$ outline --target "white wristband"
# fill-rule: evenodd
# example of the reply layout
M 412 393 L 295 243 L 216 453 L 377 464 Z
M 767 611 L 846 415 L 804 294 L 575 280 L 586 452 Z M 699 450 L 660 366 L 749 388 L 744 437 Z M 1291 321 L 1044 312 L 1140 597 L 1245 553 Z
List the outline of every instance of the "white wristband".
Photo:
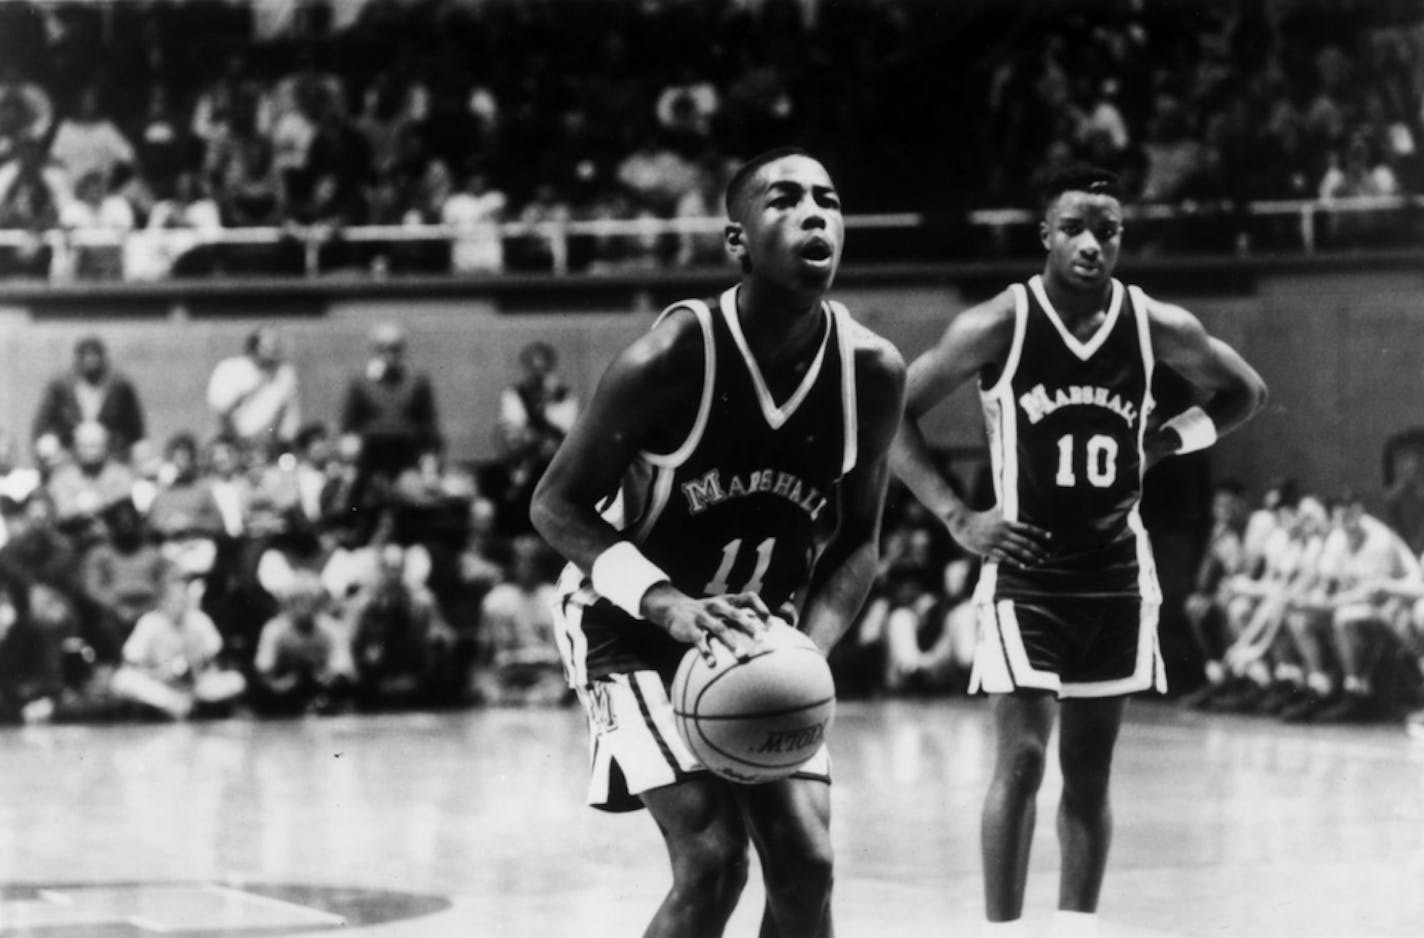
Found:
M 1170 428 L 1176 431 L 1181 441 L 1178 453 L 1189 453 L 1204 449 L 1212 445 L 1217 440 L 1217 431 L 1213 419 L 1199 406 L 1193 406 L 1162 423 L 1162 429 Z
M 645 557 L 635 545 L 621 540 L 605 550 L 594 560 L 591 570 L 592 585 L 599 594 L 635 618 L 642 618 L 640 609 L 642 598 L 651 587 L 670 580 L 669 576 Z

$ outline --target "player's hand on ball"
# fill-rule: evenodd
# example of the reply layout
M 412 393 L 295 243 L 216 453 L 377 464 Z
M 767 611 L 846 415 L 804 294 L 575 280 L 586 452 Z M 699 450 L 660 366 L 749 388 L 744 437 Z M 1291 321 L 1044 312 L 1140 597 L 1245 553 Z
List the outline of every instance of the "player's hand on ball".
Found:
M 1022 567 L 1035 567 L 1047 558 L 1051 533 L 1032 525 L 1004 519 L 1000 510 L 996 508 L 983 512 L 965 512 L 950 519 L 947 524 L 950 533 L 956 541 L 968 550 L 989 560 L 1007 563 Z
M 716 659 L 710 643 L 717 641 L 739 658 L 750 656 L 754 642 L 766 629 L 771 613 L 758 595 L 750 593 L 730 594 L 698 599 L 686 595 L 669 584 L 659 584 L 648 591 L 643 600 L 643 611 L 648 619 L 664 628 L 674 639 L 698 646 L 709 663 Z

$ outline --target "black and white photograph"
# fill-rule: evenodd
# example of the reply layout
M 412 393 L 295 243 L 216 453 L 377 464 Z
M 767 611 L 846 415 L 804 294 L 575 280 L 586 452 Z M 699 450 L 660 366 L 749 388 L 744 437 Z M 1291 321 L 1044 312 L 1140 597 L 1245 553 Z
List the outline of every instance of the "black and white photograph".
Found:
M 0 938 L 1422 938 L 1424 884 L 1424 4 L 1416 0 L 0 0 Z

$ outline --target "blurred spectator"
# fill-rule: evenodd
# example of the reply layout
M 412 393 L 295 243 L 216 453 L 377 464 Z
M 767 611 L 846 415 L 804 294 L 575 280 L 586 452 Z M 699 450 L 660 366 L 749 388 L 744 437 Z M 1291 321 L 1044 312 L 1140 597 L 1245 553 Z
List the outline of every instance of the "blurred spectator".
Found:
M 222 637 L 210 618 L 198 608 L 191 582 L 174 575 L 166 581 L 158 607 L 142 616 L 123 647 L 123 665 L 112 677 L 113 692 L 147 710 L 176 720 L 200 713 L 223 714 L 245 693 L 246 682 L 240 673 L 223 668 L 217 660 L 223 649 Z
M 99 87 L 91 85 L 80 91 L 73 114 L 60 122 L 49 150 L 54 158 L 69 174 L 72 179 L 80 179 L 95 172 L 105 181 L 112 179 L 120 166 L 132 166 L 135 159 L 135 150 L 130 142 L 102 110 Z
M 1206 683 L 1180 700 L 1183 706 L 1198 707 L 1217 693 L 1228 677 L 1223 659 L 1230 641 L 1226 623 L 1227 581 L 1246 572 L 1247 556 L 1243 542 L 1247 517 L 1247 508 L 1241 484 L 1228 479 L 1214 486 L 1211 505 L 1212 527 L 1198 567 L 1192 593 L 1185 600 L 1185 611 L 1193 639 L 1203 662 Z
M 224 531 L 229 538 L 239 538 L 246 530 L 248 509 L 251 497 L 249 483 L 243 472 L 240 450 L 233 440 L 223 437 L 218 437 L 209 441 L 206 450 L 206 474 L 212 495 L 222 518 Z
M 67 677 L 68 682 L 77 685 L 95 676 L 88 671 L 95 662 L 107 663 L 118 659 L 119 646 L 111 643 L 112 634 L 103 629 L 102 611 L 91 606 L 85 597 L 81 583 L 79 558 L 70 540 L 57 529 L 52 505 L 44 492 L 37 492 L 22 505 L 14 505 L 0 500 L 10 538 L 0 551 L 0 569 L 23 584 L 27 592 L 19 601 L 10 597 L 18 614 L 23 614 L 26 606 L 35 626 L 48 636 L 60 642 L 84 673 Z
M 723 196 L 729 176 L 725 162 L 716 156 L 702 161 L 698 169 L 696 184 L 678 199 L 673 214 L 678 220 L 709 219 L 721 219 L 724 215 Z M 724 265 L 728 259 L 722 231 L 719 226 L 711 230 L 695 232 L 684 232 L 678 236 L 678 249 L 673 262 L 680 267 L 694 267 Z
M 495 706 L 546 706 L 566 701 L 569 693 L 556 643 L 553 610 L 558 600 L 557 591 L 547 573 L 548 558 L 541 542 L 535 537 L 519 537 L 514 542 L 510 581 L 494 586 L 482 603 L 480 638 L 483 647 L 473 680 L 478 701 Z
M 121 194 L 109 191 L 106 179 L 99 172 L 90 172 L 78 179 L 75 187 L 74 198 L 64 205 L 60 213 L 60 224 L 67 229 L 104 229 L 120 233 L 131 231 L 137 225 L 133 207 Z
M 713 120 L 717 117 L 721 103 L 715 84 L 697 72 L 691 65 L 684 64 L 679 70 L 677 80 L 662 90 L 655 105 L 657 120 L 663 130 L 686 145 L 694 145 L 707 139 L 711 133 Z
M 58 227 L 61 210 L 70 197 L 67 173 L 49 161 L 41 144 L 22 140 L 16 157 L 0 165 L 0 228 L 25 233 L 17 242 L 0 248 L 0 275 L 42 277 L 49 277 L 54 250 L 42 240 L 43 234 Z
M 457 230 L 452 249 L 452 271 L 456 273 L 502 271 L 504 264 L 503 240 L 499 227 L 507 207 L 507 198 L 502 191 L 492 188 L 487 172 L 475 165 L 467 173 L 461 188 L 448 197 L 441 208 L 441 223 Z
M 88 336 L 76 342 L 73 372 L 52 379 L 43 391 L 31 428 L 35 451 L 42 465 L 52 466 L 58 461 L 61 451 L 75 446 L 75 429 L 83 422 L 98 422 L 107 432 L 106 446 L 116 459 L 142 465 L 148 459 L 145 415 L 136 390 L 128 378 L 112 369 L 104 343 L 98 337 Z
M 1385 497 L 1385 522 L 1404 539 L 1416 556 L 1424 553 L 1424 448 L 1419 445 L 1405 445 L 1399 447 L 1391 454 L 1390 477 Z
M 1178 99 L 1160 95 L 1148 124 L 1143 145 L 1146 163 L 1141 197 L 1144 202 L 1175 202 L 1189 195 L 1200 177 L 1205 161 L 1205 146 L 1191 136 L 1187 115 Z
M 1373 153 L 1370 141 L 1362 134 L 1357 133 L 1351 139 L 1342 160 L 1337 149 L 1328 153 L 1328 166 L 1319 186 L 1319 199 L 1326 204 L 1338 199 L 1398 196 L 1402 189 L 1391 168 Z M 1329 234 L 1340 242 L 1351 244 L 1386 233 L 1392 224 L 1392 218 L 1387 212 L 1345 211 L 1326 215 Z
M 136 224 L 134 208 L 124 196 L 110 190 L 104 177 L 97 172 L 91 172 L 79 178 L 75 191 L 75 197 L 64 205 L 60 213 L 59 223 L 63 228 L 80 233 L 77 241 L 69 247 L 68 270 L 55 271 L 56 275 L 67 279 L 71 276 L 84 280 L 107 279 L 121 279 L 123 275 L 123 236 L 132 231 Z
M 617 179 L 634 198 L 636 207 L 645 209 L 659 217 L 670 217 L 679 200 L 698 186 L 697 167 L 663 143 L 655 132 L 645 133 L 637 148 L 619 163 L 616 173 Z
M 568 384 L 557 374 L 558 358 L 554 347 L 540 340 L 530 344 L 520 351 L 519 362 L 523 374 L 516 382 L 501 392 L 497 424 L 508 481 L 506 500 L 508 515 L 506 519 L 528 517 L 527 505 L 535 486 L 577 417 L 579 409 L 578 401 Z
M 155 199 L 168 199 L 173 197 L 176 182 L 180 175 L 197 168 L 201 154 L 200 143 L 182 122 L 170 99 L 167 87 L 162 84 L 156 84 L 150 87 L 146 110 L 137 138 L 138 178 Z
M 222 360 L 214 369 L 207 387 L 207 404 L 217 420 L 219 434 L 234 439 L 242 445 L 261 444 L 282 446 L 292 441 L 301 423 L 298 379 L 294 366 L 284 358 L 281 338 L 273 327 L 258 327 L 244 338 L 243 354 Z
M 85 551 L 81 560 L 80 579 L 85 596 L 100 615 L 100 626 L 107 634 L 107 646 L 121 647 L 139 618 L 156 607 L 170 569 L 156 545 L 152 543 L 139 512 L 132 502 L 126 500 L 115 503 L 104 514 L 105 535 Z
M 307 522 L 313 526 L 321 527 L 325 514 L 324 497 L 337 469 L 333 456 L 330 434 L 325 424 L 320 422 L 303 425 L 294 436 L 292 447 L 295 458 L 295 480 L 299 507 Z
M 185 171 L 178 174 L 168 194 L 154 203 L 149 212 L 146 226 L 142 231 L 129 237 L 125 244 L 124 271 L 127 280 L 156 280 L 170 275 L 179 276 L 213 272 L 217 248 L 204 246 L 206 239 L 222 230 L 223 225 L 220 207 L 209 191 L 205 177 L 197 172 Z
M 420 454 L 438 446 L 441 438 L 433 386 L 425 374 L 410 367 L 406 362 L 407 340 L 404 330 L 395 324 L 381 324 L 370 332 L 371 357 L 362 372 L 349 381 L 341 411 L 340 430 L 343 435 L 359 438 L 361 479 L 357 480 L 358 489 L 369 483 L 387 487 L 398 473 L 415 464 Z
M 254 77 L 252 66 L 240 52 L 229 57 L 224 64 L 224 71 L 198 95 L 192 109 L 191 130 L 210 150 L 222 141 L 231 137 L 235 126 L 250 128 L 260 134 L 267 134 L 272 127 L 273 117 L 271 100 Z
M 354 615 L 353 654 L 357 675 L 357 696 L 365 707 L 378 709 L 454 702 L 463 689 L 460 677 L 452 670 L 454 637 L 425 586 L 407 576 L 405 551 L 397 545 L 386 544 L 379 548 L 376 586 Z
M 37 469 L 18 465 L 19 445 L 14 433 L 0 428 L 0 500 L 6 500 L 15 505 L 21 505 L 42 486 L 43 481 Z M 0 518 L 0 546 L 4 543 L 5 538 L 3 520 Z
M 89 523 L 97 519 L 117 503 L 130 500 L 134 494 L 135 477 L 130 467 L 111 456 L 108 433 L 102 425 L 94 421 L 87 421 L 78 425 L 73 434 L 73 459 L 56 468 L 47 483 L 60 525 L 77 532 L 89 531 Z
M 341 709 L 351 693 L 354 673 L 347 630 L 326 608 L 327 597 L 319 581 L 310 574 L 300 574 L 294 579 L 282 600 L 281 612 L 263 626 L 253 665 L 256 678 L 252 691 L 253 704 L 258 711 L 271 714 L 330 713 Z
M 274 225 L 280 220 L 285 204 L 284 192 L 277 170 L 271 141 L 256 130 L 250 115 L 235 115 L 231 125 L 222 137 L 209 145 L 203 170 L 214 182 L 225 225 L 235 227 Z
M 19 145 L 24 141 L 37 142 L 43 140 L 50 129 L 53 113 L 50 97 L 39 85 L 24 79 L 13 64 L 0 65 L 0 163 L 14 156 Z
M 565 246 L 558 231 L 548 232 L 537 230 L 539 226 L 550 225 L 557 227 L 566 224 L 572 218 L 572 211 L 566 198 L 554 183 L 542 182 L 536 185 L 532 199 L 524 206 L 519 215 L 519 223 L 529 227 L 529 233 L 512 240 L 506 247 L 510 254 L 509 267 L 521 270 L 543 270 L 560 269 L 566 259 Z
M 1389 654 L 1399 648 L 1397 636 L 1408 630 L 1409 608 L 1424 595 L 1424 575 L 1417 557 L 1394 531 L 1366 514 L 1359 498 L 1348 493 L 1338 502 L 1336 526 L 1324 548 L 1321 564 L 1329 579 L 1329 634 L 1338 668 L 1339 681 L 1320 679 L 1311 685 L 1324 701 L 1310 712 L 1312 722 L 1353 722 L 1385 716 L 1388 704 L 1380 695 L 1379 677 Z
M 155 495 L 147 513 L 148 526 L 161 542 L 164 555 L 183 572 L 190 575 L 203 575 L 211 570 L 217 542 L 226 533 L 223 515 L 208 479 L 200 473 L 198 446 L 192 434 L 180 433 L 170 438 L 165 449 L 166 462 L 161 474 L 163 483 Z

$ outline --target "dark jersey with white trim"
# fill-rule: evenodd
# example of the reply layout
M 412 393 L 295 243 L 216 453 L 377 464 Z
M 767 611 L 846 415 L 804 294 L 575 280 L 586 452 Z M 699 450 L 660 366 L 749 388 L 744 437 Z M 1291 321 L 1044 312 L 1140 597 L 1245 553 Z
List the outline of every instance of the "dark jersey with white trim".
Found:
M 774 610 L 806 584 L 820 546 L 834 530 L 837 518 L 837 482 L 854 465 L 856 441 L 854 365 L 848 315 L 840 304 L 824 303 L 825 325 L 822 340 L 797 389 L 780 403 L 775 402 L 740 330 L 734 287 L 713 303 L 682 303 L 669 309 L 691 309 L 702 325 L 706 368 L 696 420 L 681 448 L 670 454 L 642 453 L 629 469 L 618 496 L 603 514 L 684 592 L 695 597 L 754 591 Z M 578 684 L 605 674 L 651 668 L 669 675 L 690 646 L 670 638 L 662 628 L 631 617 L 598 596 L 582 573 L 572 566 L 564 573 L 566 658 L 574 661 L 570 677 Z
M 1038 526 L 1052 534 L 1047 561 L 1028 570 L 1006 563 L 987 564 L 980 585 L 980 599 L 1058 596 L 1139 596 L 1150 601 L 1159 601 L 1154 565 L 1138 510 L 1142 489 L 1144 424 L 1153 405 L 1150 390 L 1153 361 L 1146 309 L 1141 292 L 1113 280 L 1106 316 L 1096 332 L 1085 341 L 1074 337 L 1049 301 L 1039 276 L 1024 285 L 1014 284 L 1016 327 L 1009 355 L 991 387 L 981 388 L 996 494 L 1005 518 Z

